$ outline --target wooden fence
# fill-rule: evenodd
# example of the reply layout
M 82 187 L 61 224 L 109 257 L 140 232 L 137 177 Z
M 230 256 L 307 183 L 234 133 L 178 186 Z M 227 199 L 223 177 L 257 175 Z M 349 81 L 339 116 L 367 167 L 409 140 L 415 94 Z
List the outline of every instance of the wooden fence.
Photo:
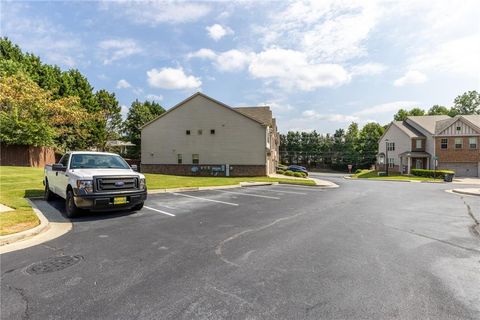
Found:
M 18 166 L 39 167 L 43 167 L 47 164 L 51 164 L 55 163 L 55 153 L 53 148 L 49 147 L 38 147 L 22 145 L 9 145 L 1 144 L 0 147 L 0 165 L 5 166 Z

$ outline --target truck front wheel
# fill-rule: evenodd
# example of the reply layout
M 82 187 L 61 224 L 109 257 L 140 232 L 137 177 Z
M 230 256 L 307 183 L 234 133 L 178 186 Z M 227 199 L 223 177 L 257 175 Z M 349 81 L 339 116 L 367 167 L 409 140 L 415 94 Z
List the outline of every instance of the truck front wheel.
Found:
M 131 208 L 131 211 L 139 211 L 143 208 L 144 204 L 144 202 L 142 202 L 136 205 Z
M 49 188 L 48 180 L 46 180 L 45 183 L 44 199 L 45 201 L 49 201 L 53 200 L 53 199 L 55 195 Z
M 67 190 L 66 201 L 66 216 L 69 218 L 73 218 L 77 216 L 80 211 L 80 210 L 75 204 L 73 192 L 70 188 L 70 190 Z

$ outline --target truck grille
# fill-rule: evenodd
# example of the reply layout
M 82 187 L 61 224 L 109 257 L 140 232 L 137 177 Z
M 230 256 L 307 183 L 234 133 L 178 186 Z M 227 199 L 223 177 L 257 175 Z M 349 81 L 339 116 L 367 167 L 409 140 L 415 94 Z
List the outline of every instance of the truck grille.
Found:
M 124 191 L 129 190 L 135 190 L 139 188 L 138 177 L 95 177 L 95 184 L 96 190 L 100 192 L 105 191 L 113 191 L 120 190 Z

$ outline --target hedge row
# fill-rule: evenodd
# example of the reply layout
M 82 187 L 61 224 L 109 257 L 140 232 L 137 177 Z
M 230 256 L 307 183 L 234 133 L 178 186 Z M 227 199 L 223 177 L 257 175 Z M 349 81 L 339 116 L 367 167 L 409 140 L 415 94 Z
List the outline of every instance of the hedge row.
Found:
M 283 170 L 277 170 L 277 174 L 282 174 L 288 176 L 300 177 L 305 178 L 306 176 L 306 174 L 302 172 L 294 172 L 290 170 L 285 171 Z
M 434 178 L 444 178 L 445 174 L 455 174 L 455 172 L 450 170 L 439 170 L 433 171 L 435 170 L 419 169 L 411 169 L 411 174 L 415 176 L 425 177 Z

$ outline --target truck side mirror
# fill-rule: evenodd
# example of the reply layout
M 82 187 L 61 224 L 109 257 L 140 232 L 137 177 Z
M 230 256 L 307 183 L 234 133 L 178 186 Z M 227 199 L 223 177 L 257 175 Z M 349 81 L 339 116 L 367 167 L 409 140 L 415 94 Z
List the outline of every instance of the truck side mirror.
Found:
M 65 167 L 61 164 L 53 164 L 52 167 L 52 171 L 66 171 L 66 167 Z
M 133 164 L 132 166 L 131 164 L 131 169 L 136 172 L 138 171 L 138 169 L 137 165 Z

